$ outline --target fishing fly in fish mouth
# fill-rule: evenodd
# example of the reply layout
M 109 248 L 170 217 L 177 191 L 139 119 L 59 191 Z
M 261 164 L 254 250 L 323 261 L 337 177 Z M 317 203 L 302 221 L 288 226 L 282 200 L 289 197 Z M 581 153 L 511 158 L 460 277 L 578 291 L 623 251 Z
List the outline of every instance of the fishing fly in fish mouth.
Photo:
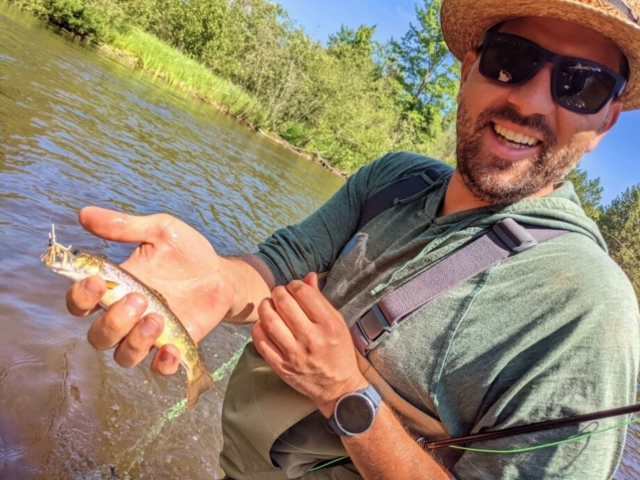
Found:
M 100 301 L 100 305 L 105 309 L 121 299 L 127 294 L 134 292 L 140 293 L 148 299 L 148 307 L 144 314 L 156 313 L 162 316 L 164 321 L 164 329 L 154 345 L 157 349 L 167 344 L 175 345 L 180 353 L 180 362 L 187 372 L 187 406 L 189 410 L 194 410 L 202 393 L 213 387 L 214 380 L 201 360 L 195 343 L 181 322 L 171 310 L 162 295 L 122 268 L 108 260 L 106 256 L 94 254 L 57 243 L 54 224 L 51 225 L 48 249 L 39 257 L 45 266 L 54 273 L 71 281 L 76 282 L 92 275 L 100 276 L 107 283 L 107 291 Z

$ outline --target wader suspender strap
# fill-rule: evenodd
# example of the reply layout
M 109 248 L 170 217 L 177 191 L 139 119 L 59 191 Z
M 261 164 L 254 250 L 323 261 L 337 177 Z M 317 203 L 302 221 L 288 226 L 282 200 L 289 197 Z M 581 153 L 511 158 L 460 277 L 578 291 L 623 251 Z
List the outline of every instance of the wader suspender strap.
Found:
M 371 349 L 376 347 L 380 338 L 384 332 L 388 331 L 417 309 L 429 303 L 439 296 L 491 267 L 502 260 L 550 239 L 568 232 L 564 230 L 526 227 L 507 217 L 496 224 L 485 234 L 456 251 L 413 279 L 389 293 L 384 297 L 351 326 L 351 333 L 354 344 L 359 352 L 365 357 Z M 442 174 L 434 168 L 427 168 L 424 172 L 404 179 L 387 186 L 366 200 L 362 210 L 358 231 L 379 214 L 390 208 L 400 199 L 408 198 L 431 186 L 441 178 Z
M 414 311 L 426 305 L 442 294 L 461 284 L 505 259 L 540 243 L 569 232 L 563 230 L 528 227 L 519 224 L 511 218 L 507 218 L 494 224 L 490 230 L 472 242 L 468 243 L 416 277 L 387 294 L 351 326 L 351 336 L 358 351 L 365 356 L 376 346 L 383 333 L 389 331 Z
M 424 190 L 435 183 L 441 177 L 441 173 L 432 168 L 427 168 L 424 172 L 417 174 L 394 183 L 377 192 L 365 201 L 363 206 L 357 231 L 359 231 L 371 220 L 379 214 L 393 206 L 397 200 L 407 198 Z

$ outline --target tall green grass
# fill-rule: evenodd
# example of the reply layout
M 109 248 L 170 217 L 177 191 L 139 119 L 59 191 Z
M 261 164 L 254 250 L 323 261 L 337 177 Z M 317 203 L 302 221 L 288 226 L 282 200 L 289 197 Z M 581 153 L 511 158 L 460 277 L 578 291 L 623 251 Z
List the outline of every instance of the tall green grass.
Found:
M 245 92 L 228 80 L 218 77 L 200 63 L 165 43 L 153 35 L 136 28 L 132 28 L 124 32 L 117 33 L 111 42 L 110 46 L 130 56 L 137 57 L 137 67 L 165 81 L 174 88 L 183 91 L 214 105 L 229 114 L 241 120 L 247 121 L 257 127 L 263 123 L 265 116 L 265 110 L 256 99 Z

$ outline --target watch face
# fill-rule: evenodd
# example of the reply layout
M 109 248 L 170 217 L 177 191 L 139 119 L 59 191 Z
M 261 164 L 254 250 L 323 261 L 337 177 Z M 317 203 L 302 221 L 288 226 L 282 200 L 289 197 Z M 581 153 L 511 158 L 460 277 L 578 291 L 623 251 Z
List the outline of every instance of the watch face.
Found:
M 351 434 L 358 434 L 364 432 L 372 425 L 374 416 L 374 407 L 370 400 L 361 395 L 350 395 L 342 398 L 336 410 L 335 417 L 337 423 L 347 432 Z

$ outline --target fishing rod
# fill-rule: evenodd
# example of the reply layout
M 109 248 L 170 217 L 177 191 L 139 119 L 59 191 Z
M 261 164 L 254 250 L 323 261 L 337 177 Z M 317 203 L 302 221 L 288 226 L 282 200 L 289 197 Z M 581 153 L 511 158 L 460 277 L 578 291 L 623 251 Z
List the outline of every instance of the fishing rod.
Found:
M 628 406 L 595 412 L 588 414 L 574 416 L 553 420 L 540 422 L 484 433 L 435 441 L 429 441 L 423 438 L 417 440 L 420 446 L 428 451 L 446 447 L 460 448 L 464 450 L 468 448 L 458 446 L 467 443 L 487 440 L 526 433 L 536 432 L 589 421 L 633 413 L 640 411 L 640 403 Z M 485 453 L 513 453 L 553 446 L 558 444 L 564 443 L 626 425 L 631 421 L 593 432 L 550 444 L 540 445 L 531 448 L 510 451 L 476 450 Z M 310 472 L 331 466 L 343 464 L 350 461 L 350 456 L 343 456 L 319 464 L 309 470 Z
M 421 439 L 420 443 L 423 448 L 428 451 L 446 447 L 450 447 L 473 442 L 482 441 L 521 434 L 541 431 L 570 425 L 578 423 L 591 421 L 611 417 L 633 413 L 640 411 L 640 403 L 628 406 L 595 412 L 589 414 L 579 415 L 552 420 L 545 421 L 488 432 L 436 441 L 428 441 Z

